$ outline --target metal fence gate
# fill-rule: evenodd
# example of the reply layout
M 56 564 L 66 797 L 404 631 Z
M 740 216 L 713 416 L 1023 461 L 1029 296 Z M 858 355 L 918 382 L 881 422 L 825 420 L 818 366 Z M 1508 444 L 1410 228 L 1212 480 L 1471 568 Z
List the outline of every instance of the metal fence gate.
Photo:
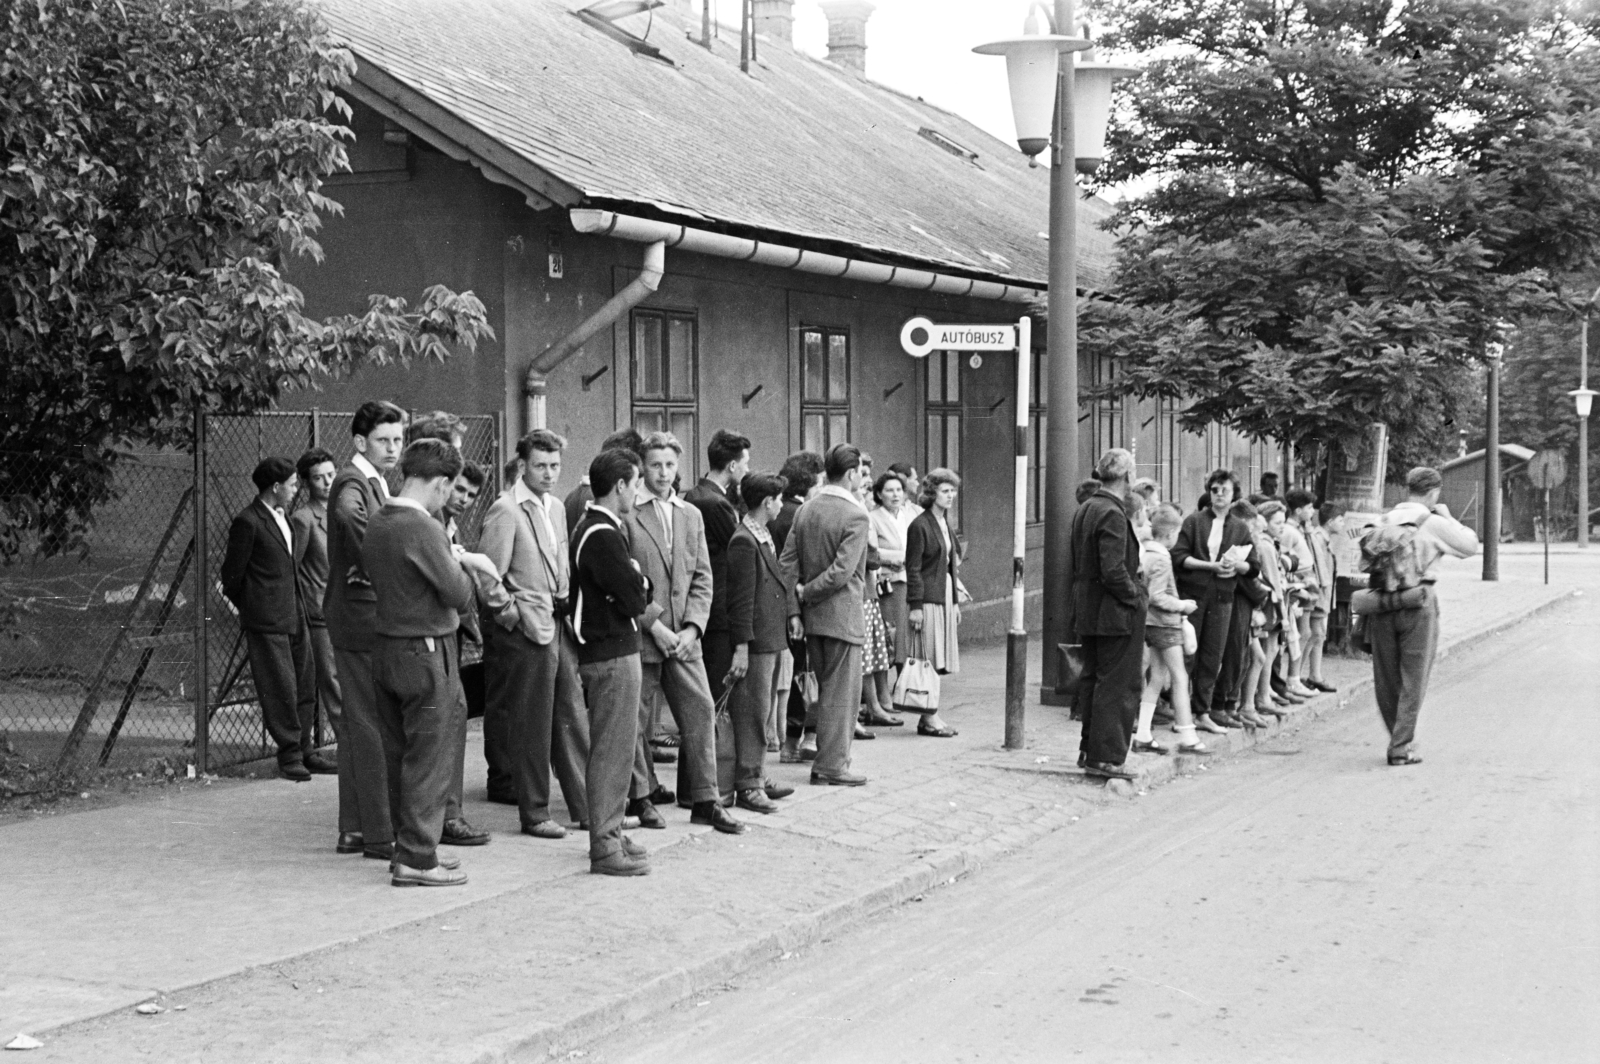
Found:
M 94 758 L 102 767 L 181 771 L 191 763 L 199 773 L 273 755 L 256 701 L 237 618 L 218 581 L 230 521 L 256 496 L 249 474 L 263 457 L 277 455 L 293 461 L 309 447 L 323 447 L 342 465 L 353 454 L 349 412 L 309 411 L 197 418 L 194 451 L 127 454 L 116 466 L 114 499 L 99 507 L 82 552 L 49 558 L 28 549 L 0 569 L 0 608 L 13 607 L 0 630 L 0 734 L 35 764 L 53 760 L 62 767 Z M 485 467 L 489 480 L 475 507 L 458 522 L 462 543 L 474 547 L 481 522 L 501 483 L 501 435 L 498 415 L 463 416 L 463 455 Z M 6 455 L 9 490 L 28 490 L 30 467 L 47 476 L 48 464 L 31 456 Z

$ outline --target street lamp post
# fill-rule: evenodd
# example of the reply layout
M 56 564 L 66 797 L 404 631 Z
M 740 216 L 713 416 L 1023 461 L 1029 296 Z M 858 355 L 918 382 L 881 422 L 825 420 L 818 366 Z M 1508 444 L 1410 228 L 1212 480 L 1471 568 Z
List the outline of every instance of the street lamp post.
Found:
M 1076 322 L 1077 258 L 1077 170 L 1091 172 L 1100 160 L 1110 104 L 1111 81 L 1134 71 L 1098 63 L 1077 68 L 1072 53 L 1090 48 L 1089 40 L 1042 32 L 1037 14 L 1047 9 L 1037 1 L 1030 9 L 1023 36 L 979 45 L 974 52 L 1006 56 L 1019 148 L 1032 159 L 1051 147 L 1047 359 L 1048 373 L 1043 594 L 1043 654 L 1041 701 L 1060 705 L 1066 700 L 1056 693 L 1060 662 L 1054 648 L 1069 641 L 1070 525 L 1076 505 L 1074 492 L 1080 468 L 1078 437 L 1078 376 Z M 1055 0 L 1052 31 L 1069 30 L 1075 24 L 1074 0 Z
M 1587 381 L 1589 320 L 1600 294 L 1599 287 L 1584 306 L 1580 327 L 1580 388 L 1568 393 L 1574 398 L 1578 422 L 1577 488 L 1578 495 L 1577 516 L 1577 547 L 1587 549 L 1589 533 L 1588 435 L 1588 419 L 1596 392 L 1589 389 Z
M 1481 536 L 1482 558 L 1482 580 L 1487 581 L 1499 581 L 1498 554 L 1501 519 L 1501 473 L 1499 427 L 1499 396 L 1502 347 L 1497 343 L 1491 343 L 1488 352 L 1489 356 L 1486 393 L 1486 437 Z

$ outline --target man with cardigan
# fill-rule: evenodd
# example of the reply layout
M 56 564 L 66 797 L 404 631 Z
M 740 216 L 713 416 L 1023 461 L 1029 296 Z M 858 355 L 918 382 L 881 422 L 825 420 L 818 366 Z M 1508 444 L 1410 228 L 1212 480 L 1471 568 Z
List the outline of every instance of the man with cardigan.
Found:
M 615 876 L 635 876 L 649 874 L 648 853 L 621 833 L 638 744 L 641 675 L 639 618 L 650 604 L 652 587 L 631 556 L 622 521 L 633 509 L 639 481 L 639 459 L 631 449 L 614 448 L 603 451 L 590 463 L 588 481 L 592 496 L 572 532 L 570 565 L 573 596 L 571 621 L 581 677 L 588 705 L 589 750 L 585 773 L 591 873 Z
M 292 534 L 284 511 L 297 492 L 297 473 L 287 458 L 271 457 L 261 460 L 251 475 L 258 494 L 248 507 L 232 520 L 220 576 L 223 590 L 238 612 L 264 725 L 278 747 L 277 757 L 280 775 L 296 782 L 309 781 L 312 771 L 329 771 L 333 767 L 319 761 L 314 749 L 316 694 L 314 663 L 305 611 L 295 574 Z
M 850 771 L 851 750 L 862 680 L 862 647 L 866 636 L 863 603 L 870 521 L 856 494 L 860 479 L 860 451 L 849 443 L 834 444 L 823 459 L 827 483 L 797 511 L 780 558 L 784 582 L 794 590 L 788 606 L 792 639 L 804 637 L 809 666 L 816 676 L 819 690 L 816 717 L 817 752 L 810 779 L 813 785 L 861 786 L 867 777 Z
M 452 545 L 436 516 L 448 499 L 463 465 L 459 451 L 446 441 L 420 438 L 407 447 L 401 460 L 402 489 L 369 520 L 362 554 L 374 590 L 377 645 L 372 658 L 376 708 L 383 742 L 391 818 L 395 831 L 395 854 L 390 866 L 393 886 L 459 886 L 468 880 L 457 859 L 438 856 L 453 776 L 455 717 L 462 700 L 457 639 L 459 612 L 474 600 L 474 573 L 498 582 L 499 576 L 487 558 Z
M 1072 524 L 1072 602 L 1075 628 L 1083 652 L 1083 676 L 1074 701 L 1082 720 L 1079 762 L 1088 774 L 1103 778 L 1133 779 L 1134 775 L 1125 765 L 1138 713 L 1142 686 L 1146 593 L 1139 579 L 1140 545 L 1123 505 L 1136 464 L 1131 452 L 1112 447 L 1098 461 L 1094 474 L 1102 486 L 1077 509 Z
M 328 578 L 323 605 L 343 700 L 345 731 L 340 734 L 339 764 L 349 764 L 349 778 L 354 788 L 359 830 L 341 828 L 336 851 L 388 861 L 394 853 L 383 748 L 376 713 L 372 674 L 372 652 L 376 646 L 374 593 L 363 562 L 362 550 L 368 523 L 390 496 L 384 476 L 398 464 L 403 446 L 406 414 L 398 407 L 385 401 L 368 401 L 355 412 L 351 427 L 354 456 L 338 473 L 331 488 L 328 516 Z M 340 775 L 341 789 L 347 777 Z

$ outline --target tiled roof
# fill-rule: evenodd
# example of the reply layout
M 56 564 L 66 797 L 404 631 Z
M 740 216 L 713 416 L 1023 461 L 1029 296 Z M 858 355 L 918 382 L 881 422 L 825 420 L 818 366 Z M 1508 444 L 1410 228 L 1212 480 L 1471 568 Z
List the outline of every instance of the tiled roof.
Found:
M 589 0 L 319 0 L 329 26 L 356 54 L 359 66 L 373 66 L 580 195 L 585 204 L 634 205 L 687 222 L 848 245 L 876 257 L 935 264 L 945 270 L 1043 286 L 1047 277 L 1048 170 L 1030 169 L 1018 151 L 957 116 L 766 39 L 748 76 L 738 70 L 738 36 L 725 28 L 710 53 L 686 37 L 684 17 L 668 7 L 655 10 L 649 37 L 673 65 L 638 54 L 570 13 Z M 1110 212 L 1107 204 L 1080 200 L 1080 286 L 1104 288 L 1113 255 L 1113 240 L 1093 224 Z M 940 146 L 919 130 L 929 129 L 978 154 L 975 163 Z M 643 33 L 647 16 L 634 16 L 624 27 Z

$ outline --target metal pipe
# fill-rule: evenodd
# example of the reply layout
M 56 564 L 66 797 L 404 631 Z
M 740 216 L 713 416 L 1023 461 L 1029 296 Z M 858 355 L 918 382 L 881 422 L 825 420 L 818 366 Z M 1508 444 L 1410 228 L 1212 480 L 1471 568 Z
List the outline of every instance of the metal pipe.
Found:
M 1013 578 L 1011 597 L 1011 624 L 1008 632 L 1004 743 L 1006 749 L 1022 749 L 1025 745 L 1025 712 L 1027 659 L 1028 653 L 1025 620 L 1025 582 L 1027 479 L 1030 396 L 1031 318 L 1023 315 L 1018 322 L 1016 408 L 1014 441 Z
M 658 240 L 646 247 L 640 275 L 609 300 L 597 311 L 571 332 L 548 348 L 529 365 L 524 378 L 525 414 L 525 432 L 546 427 L 547 376 L 550 372 L 581 349 L 583 344 L 602 329 L 608 328 L 651 294 L 658 290 L 664 274 L 665 242 Z
M 1077 198 L 1074 113 L 1074 52 L 1060 55 L 1054 136 L 1051 151 L 1049 308 L 1048 335 L 1048 421 L 1045 504 L 1045 538 L 1043 588 L 1043 629 L 1044 647 L 1041 699 L 1048 704 L 1064 705 L 1067 699 L 1058 693 L 1059 659 L 1053 648 L 1073 640 L 1070 606 L 1071 551 L 1070 530 L 1076 506 L 1074 488 L 1080 473 L 1078 425 L 1078 367 L 1076 325 L 1077 259 Z M 1055 0 L 1056 32 L 1069 33 L 1076 22 L 1073 0 Z
M 897 266 L 817 252 L 749 238 L 743 238 L 605 210 L 578 208 L 568 212 L 574 228 L 581 233 L 641 242 L 663 241 L 671 249 L 851 280 L 982 299 L 1022 303 L 1037 297 L 1037 289 L 1020 285 L 971 278 L 914 268 Z

